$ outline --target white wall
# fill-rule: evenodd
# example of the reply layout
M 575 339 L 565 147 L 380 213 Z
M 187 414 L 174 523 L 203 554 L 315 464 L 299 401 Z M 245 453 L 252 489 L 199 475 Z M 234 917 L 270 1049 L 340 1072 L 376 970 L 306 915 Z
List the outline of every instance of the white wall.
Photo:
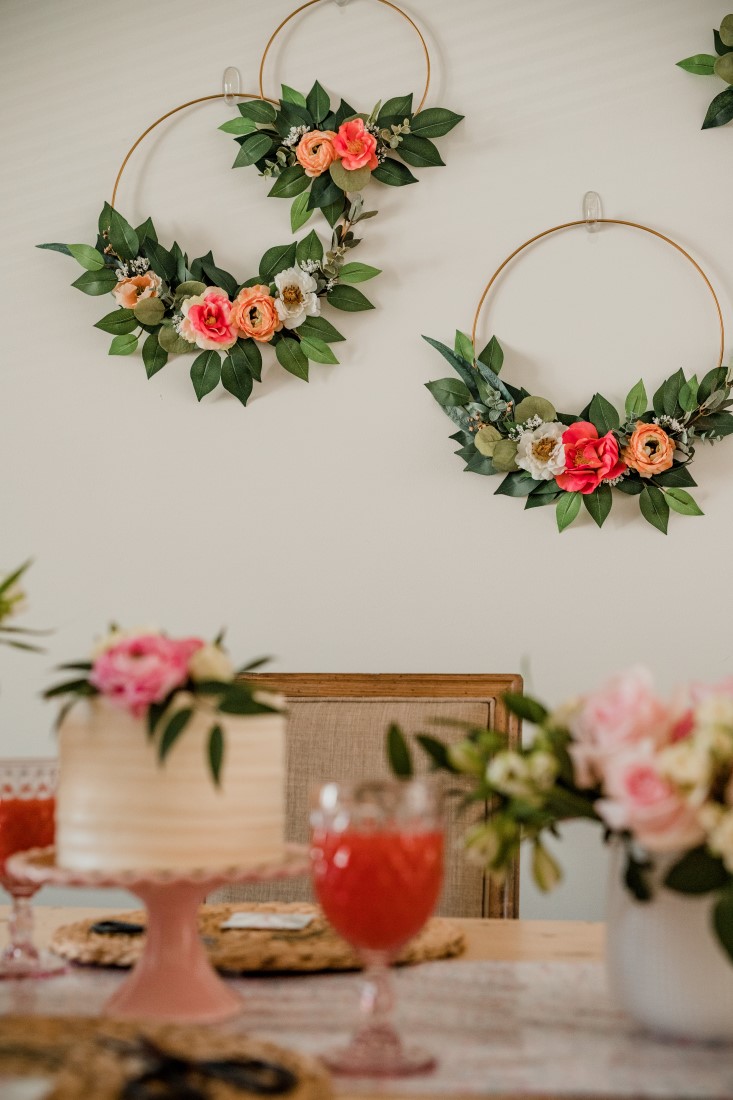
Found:
M 260 52 L 274 24 L 291 10 L 290 0 L 104 4 L 86 0 L 4 0 L 0 66 L 3 384 L 0 399 L 2 565 L 33 556 L 31 621 L 56 627 L 46 658 L 2 653 L 0 743 L 5 754 L 51 752 L 50 711 L 37 699 L 56 661 L 82 655 L 109 619 L 212 634 L 224 622 L 236 655 L 276 653 L 278 670 L 483 672 L 530 668 L 529 687 L 554 701 L 594 683 L 606 672 L 639 660 L 650 664 L 666 688 L 682 677 L 730 673 L 731 442 L 700 454 L 695 467 L 705 519 L 672 518 L 667 540 L 636 517 L 636 502 L 620 500 L 602 532 L 588 518 L 558 537 L 551 509 L 523 513 L 520 502 L 491 495 L 496 481 L 462 473 L 448 437 L 451 425 L 421 384 L 448 372 L 419 334 L 450 340 L 455 327 L 469 328 L 482 286 L 505 255 L 534 232 L 579 215 L 583 192 L 598 189 L 607 215 L 650 223 L 692 249 L 718 286 L 728 319 L 733 291 L 731 174 L 733 130 L 699 131 L 707 102 L 722 85 L 675 69 L 677 59 L 708 49 L 726 6 L 711 0 L 548 0 L 424 0 L 410 7 L 425 28 L 434 61 L 430 103 L 466 113 L 465 123 L 439 143 L 448 167 L 421 171 L 419 185 L 401 191 L 372 184 L 368 197 L 380 209 L 355 257 L 385 270 L 368 288 L 378 307 L 372 314 L 333 316 L 347 336 L 340 367 L 314 367 L 308 387 L 273 366 L 246 411 L 226 395 L 196 403 L 183 359 L 147 382 L 140 359 L 108 359 L 106 337 L 91 326 L 111 306 L 68 287 L 79 271 L 69 258 L 33 249 L 35 242 L 93 240 L 97 216 L 127 146 L 158 115 L 189 98 L 218 91 L 224 65 L 238 64 L 252 92 Z M 620 230 L 555 238 L 523 259 L 500 286 L 481 338 L 496 330 L 507 349 L 506 377 L 579 409 L 596 388 L 618 402 L 641 373 L 652 388 L 679 367 L 700 373 L 715 364 L 716 328 L 711 303 L 695 271 L 662 243 Z M 218 102 L 189 111 L 156 132 L 131 163 L 119 196 L 120 207 L 134 222 L 152 214 L 164 239 L 178 238 L 192 255 L 212 247 L 221 266 L 250 274 L 266 246 L 289 240 L 289 203 L 266 199 L 266 184 L 251 170 L 228 171 L 236 146 L 216 129 L 232 112 Z M 306 89 L 314 77 L 362 108 L 421 84 L 420 53 L 407 25 L 366 0 L 340 8 L 326 1 L 295 26 L 273 58 L 272 77 Z M 599 916 L 604 866 L 598 836 L 580 828 L 562 848 L 567 883 L 547 902 L 524 879 L 525 916 Z

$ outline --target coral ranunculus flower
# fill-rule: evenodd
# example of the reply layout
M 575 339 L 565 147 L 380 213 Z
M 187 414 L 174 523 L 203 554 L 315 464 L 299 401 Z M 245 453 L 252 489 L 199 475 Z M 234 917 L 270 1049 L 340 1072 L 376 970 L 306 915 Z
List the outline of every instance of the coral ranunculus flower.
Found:
M 232 305 L 225 291 L 217 287 L 210 287 L 202 294 L 185 299 L 182 306 L 183 320 L 180 326 L 180 335 L 203 350 L 227 350 L 237 341 L 237 331 L 231 320 Z
M 622 456 L 627 465 L 638 472 L 641 477 L 648 478 L 672 468 L 675 443 L 658 424 L 648 424 L 638 421 L 627 446 L 623 451 Z
M 333 147 L 337 156 L 340 157 L 344 169 L 350 172 L 367 166 L 372 170 L 376 168 L 378 164 L 376 153 L 377 139 L 366 129 L 362 118 L 358 118 L 342 123 L 333 141 Z
M 298 161 L 304 169 L 307 176 L 314 178 L 319 176 L 325 172 L 336 158 L 336 152 L 333 144 L 336 134 L 332 131 L 326 131 L 312 130 L 303 135 L 296 149 L 296 156 Z
M 151 270 L 143 274 L 120 280 L 112 291 L 113 296 L 118 305 L 125 308 L 133 309 L 138 301 L 152 297 L 157 297 L 162 284 L 160 277 Z
M 556 481 L 561 489 L 571 492 L 580 492 L 585 495 L 592 493 L 603 481 L 616 478 L 626 469 L 626 465 L 619 457 L 618 443 L 612 431 L 599 438 L 597 429 L 592 423 L 580 421 L 571 425 L 563 434 L 562 440 L 565 450 L 566 465 L 565 472 L 556 477 Z
M 269 292 L 269 287 L 265 285 L 256 285 L 251 287 L 243 288 L 239 293 L 232 306 L 231 319 L 232 323 L 244 337 L 260 342 L 269 342 L 275 332 L 281 329 L 282 325 L 275 306 L 275 302 Z

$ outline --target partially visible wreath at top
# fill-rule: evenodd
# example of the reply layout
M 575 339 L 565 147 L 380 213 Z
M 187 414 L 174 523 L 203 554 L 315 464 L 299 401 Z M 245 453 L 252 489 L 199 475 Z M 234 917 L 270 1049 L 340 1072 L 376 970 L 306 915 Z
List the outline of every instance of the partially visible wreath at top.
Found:
M 682 369 L 663 381 L 649 401 L 643 380 L 638 381 L 626 397 L 623 414 L 598 392 L 579 414 L 558 412 L 551 401 L 499 377 L 505 355 L 495 336 L 477 356 L 475 349 L 476 328 L 481 307 L 495 279 L 511 259 L 531 243 L 551 233 L 585 223 L 576 221 L 544 232 L 520 247 L 503 263 L 487 285 L 476 313 L 472 337 L 457 331 L 453 349 L 429 337 L 423 338 L 444 356 L 457 375 L 425 384 L 458 429 L 450 438 L 460 445 L 456 452 L 466 463 L 464 471 L 485 475 L 505 474 L 495 494 L 525 498 L 525 508 L 555 505 L 558 530 L 562 531 L 577 518 L 582 504 L 600 528 L 612 509 L 613 490 L 638 498 L 642 517 L 666 535 L 670 510 L 689 516 L 704 514 L 687 489 L 697 485 L 689 470 L 698 442 L 713 443 L 733 433 L 733 414 L 730 410 L 733 369 L 722 365 L 724 331 L 717 297 L 702 269 L 677 243 L 642 225 L 599 219 L 644 230 L 670 243 L 688 258 L 704 278 L 716 303 L 721 329 L 721 362 L 699 380 L 695 374 L 688 378 Z
M 126 156 L 116 180 L 111 203 L 105 203 L 100 215 L 95 245 L 46 243 L 38 246 L 71 255 L 85 270 L 71 285 L 88 295 L 112 294 L 117 307 L 94 325 L 112 336 L 109 355 L 128 356 L 140 347 L 148 379 L 162 369 L 172 355 L 196 353 L 189 375 L 199 402 L 220 384 L 245 406 L 256 382 L 262 381 L 262 346 L 271 345 L 282 368 L 308 382 L 310 362 L 338 364 L 331 345 L 346 338 L 320 313 L 323 302 L 348 312 L 373 309 L 372 303 L 351 284 L 378 276 L 380 270 L 365 264 L 347 263 L 348 252 L 359 243 L 352 228 L 370 214 L 359 195 L 347 204 L 326 251 L 314 230 L 299 241 L 270 247 L 260 259 L 257 272 L 242 280 L 217 265 L 211 251 L 190 260 L 176 241 L 169 249 L 162 245 L 150 217 L 135 229 L 114 206 L 117 189 L 127 161 L 144 137 L 166 118 L 197 103 L 225 97 L 217 94 L 190 101 L 163 115 L 138 138 Z
M 716 55 L 706 54 L 697 54 L 684 59 L 677 63 L 679 67 L 690 73 L 707 76 L 716 75 L 722 79 L 729 85 L 733 85 L 733 13 L 723 19 L 719 29 L 713 32 Z M 731 86 L 716 95 L 710 103 L 702 125 L 703 129 L 719 127 L 733 120 L 733 86 Z

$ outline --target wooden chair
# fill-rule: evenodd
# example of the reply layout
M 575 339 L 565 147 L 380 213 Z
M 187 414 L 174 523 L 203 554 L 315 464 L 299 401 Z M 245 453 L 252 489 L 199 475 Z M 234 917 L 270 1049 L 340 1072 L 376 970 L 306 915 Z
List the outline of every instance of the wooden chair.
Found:
M 271 674 L 250 675 L 266 689 L 285 695 L 288 709 L 286 760 L 286 840 L 304 844 L 308 839 L 308 803 L 311 786 L 322 781 L 388 776 L 389 772 L 385 754 L 385 733 L 390 722 L 397 722 L 408 735 L 430 731 L 433 718 L 454 719 L 506 732 L 508 746 L 516 746 L 520 739 L 520 722 L 504 708 L 501 696 L 506 691 L 522 691 L 520 675 L 338 674 Z M 467 917 L 518 917 L 518 866 L 513 868 L 502 885 L 493 884 L 480 869 L 466 862 L 460 850 L 460 837 L 470 818 L 458 815 L 455 798 L 446 801 L 447 831 L 446 879 L 439 913 Z M 255 887 L 226 887 L 217 893 L 217 900 L 295 901 L 310 895 L 309 884 L 295 880 Z M 462 729 L 443 725 L 435 730 L 439 737 L 456 742 L 464 736 Z M 429 770 L 429 761 L 416 745 L 415 761 L 420 773 Z

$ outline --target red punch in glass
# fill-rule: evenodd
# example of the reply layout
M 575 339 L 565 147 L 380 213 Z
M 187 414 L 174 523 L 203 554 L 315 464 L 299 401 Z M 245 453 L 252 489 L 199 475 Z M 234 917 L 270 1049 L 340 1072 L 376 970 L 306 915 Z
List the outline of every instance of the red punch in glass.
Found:
M 427 1072 L 436 1065 L 431 1053 L 403 1044 L 390 1019 L 394 1000 L 389 967 L 406 943 L 419 932 L 435 908 L 442 885 L 444 844 L 439 791 L 430 780 L 394 780 L 355 784 L 327 783 L 314 794 L 311 812 L 311 855 L 314 886 L 318 900 L 334 929 L 358 951 L 366 966 L 361 1003 L 363 1022 L 348 1046 L 321 1055 L 333 1072 L 352 1075 L 393 1076 Z
M 64 972 L 66 967 L 62 960 L 46 952 L 40 951 L 34 946 L 31 898 L 39 887 L 15 879 L 6 872 L 6 860 L 17 852 L 33 848 L 51 846 L 54 841 L 54 822 L 57 763 L 56 759 L 1 759 L 0 764 L 0 885 L 11 895 L 12 905 L 9 921 L 9 943 L 0 956 L 0 979 L 49 977 Z

